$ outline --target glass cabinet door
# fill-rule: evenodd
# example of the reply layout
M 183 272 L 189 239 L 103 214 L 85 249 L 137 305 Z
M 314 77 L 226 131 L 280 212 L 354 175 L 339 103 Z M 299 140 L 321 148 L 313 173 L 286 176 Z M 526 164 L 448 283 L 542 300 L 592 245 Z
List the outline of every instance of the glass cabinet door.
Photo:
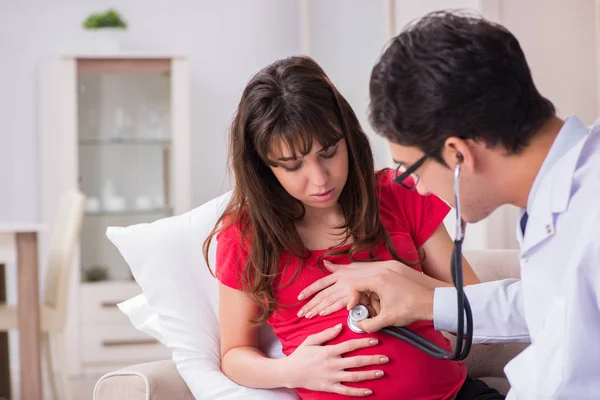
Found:
M 151 221 L 173 215 L 169 192 L 169 174 L 171 135 L 171 84 L 169 70 L 145 70 L 141 61 L 139 71 L 135 68 L 79 68 L 77 104 L 78 112 L 78 145 L 79 183 L 81 191 L 86 195 L 86 212 L 82 231 L 81 254 L 82 280 L 86 282 L 133 279 L 125 262 L 117 250 L 108 240 L 105 233 L 108 226 L 124 226 Z

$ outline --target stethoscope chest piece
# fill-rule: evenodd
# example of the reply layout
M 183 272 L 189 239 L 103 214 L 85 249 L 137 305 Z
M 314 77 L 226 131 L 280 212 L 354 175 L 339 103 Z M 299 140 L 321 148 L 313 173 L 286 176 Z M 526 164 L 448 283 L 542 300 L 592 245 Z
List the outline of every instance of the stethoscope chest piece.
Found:
M 365 333 L 365 331 L 359 328 L 356 323 L 364 320 L 369 317 L 368 309 L 363 305 L 357 305 L 350 310 L 347 321 L 349 327 L 353 332 L 358 333 Z

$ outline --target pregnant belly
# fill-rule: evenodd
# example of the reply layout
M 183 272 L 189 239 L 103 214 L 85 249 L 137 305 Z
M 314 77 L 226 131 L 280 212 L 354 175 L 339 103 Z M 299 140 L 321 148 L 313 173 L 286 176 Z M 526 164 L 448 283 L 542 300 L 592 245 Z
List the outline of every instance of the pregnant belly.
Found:
M 371 389 L 374 393 L 368 398 L 377 399 L 437 400 L 444 399 L 452 399 L 460 388 L 466 376 L 466 368 L 462 363 L 446 360 L 439 360 L 432 357 L 401 340 L 381 332 L 369 334 L 358 334 L 351 331 L 346 324 L 346 311 L 329 317 L 326 322 L 322 320 L 304 327 L 307 333 L 303 337 L 321 331 L 326 327 L 342 322 L 343 326 L 341 334 L 327 344 L 335 344 L 358 338 L 372 337 L 378 339 L 379 343 L 375 346 L 361 349 L 345 354 L 344 358 L 359 355 L 386 355 L 390 361 L 386 364 L 354 369 L 355 370 L 381 370 L 385 373 L 382 378 L 356 383 L 345 383 L 345 385 L 360 388 Z M 423 336 L 441 346 L 449 349 L 449 343 L 440 333 L 434 330 L 432 323 L 421 321 L 410 326 L 411 330 Z M 302 389 L 297 389 L 302 399 L 348 399 L 348 397 L 324 392 L 315 392 Z M 290 354 L 301 341 L 295 346 L 286 348 L 285 353 Z

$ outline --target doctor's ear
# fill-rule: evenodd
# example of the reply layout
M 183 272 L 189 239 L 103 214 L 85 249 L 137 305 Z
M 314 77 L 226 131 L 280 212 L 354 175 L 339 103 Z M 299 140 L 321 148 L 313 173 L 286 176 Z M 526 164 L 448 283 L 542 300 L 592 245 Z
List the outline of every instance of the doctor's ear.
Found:
M 457 162 L 464 163 L 469 163 L 469 159 L 471 156 L 470 140 L 466 140 L 455 136 L 451 136 L 446 139 L 443 151 L 443 157 L 445 161 L 448 166 L 453 168 Z

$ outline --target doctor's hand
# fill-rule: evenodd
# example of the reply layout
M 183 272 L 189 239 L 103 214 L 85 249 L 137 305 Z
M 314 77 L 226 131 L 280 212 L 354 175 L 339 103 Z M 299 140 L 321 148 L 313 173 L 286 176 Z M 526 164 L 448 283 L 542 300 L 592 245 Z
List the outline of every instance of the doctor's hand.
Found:
M 354 290 L 347 305 L 348 310 L 359 304 L 362 293 L 367 292 L 378 296 L 380 310 L 374 317 L 358 322 L 357 326 L 367 332 L 374 332 L 388 326 L 405 326 L 419 320 L 433 320 L 433 300 L 435 288 L 441 286 L 438 281 L 416 271 L 412 274 L 385 269 L 373 276 L 361 280 L 354 283 Z
M 285 386 L 291 388 L 303 388 L 311 390 L 335 393 L 347 396 L 362 397 L 370 395 L 372 391 L 367 388 L 361 388 L 346 386 L 344 382 L 358 382 L 380 378 L 385 374 L 375 366 L 389 362 L 387 357 L 383 355 L 372 355 L 344 357 L 344 354 L 358 349 L 375 346 L 379 343 L 376 339 L 367 337 L 349 340 L 341 343 L 330 345 L 324 344 L 337 337 L 342 330 L 342 323 L 310 336 L 291 354 L 285 358 L 285 374 L 289 380 Z M 351 370 L 352 368 L 374 366 L 372 370 L 362 371 Z
M 299 301 L 314 295 L 314 297 L 302 307 L 298 314 L 299 317 L 311 318 L 320 315 L 322 316 L 334 313 L 346 307 L 350 300 L 351 296 L 355 291 L 354 286 L 355 283 L 368 277 L 375 277 L 381 270 L 388 269 L 395 271 L 400 271 L 404 269 L 412 269 L 395 260 L 374 262 L 357 262 L 345 265 L 338 265 L 325 260 L 324 265 L 331 273 L 331 274 L 315 282 L 303 290 L 298 297 Z M 359 294 L 359 303 L 365 305 L 369 310 L 370 315 L 377 313 L 377 303 L 376 299 L 371 299 L 368 292 Z

